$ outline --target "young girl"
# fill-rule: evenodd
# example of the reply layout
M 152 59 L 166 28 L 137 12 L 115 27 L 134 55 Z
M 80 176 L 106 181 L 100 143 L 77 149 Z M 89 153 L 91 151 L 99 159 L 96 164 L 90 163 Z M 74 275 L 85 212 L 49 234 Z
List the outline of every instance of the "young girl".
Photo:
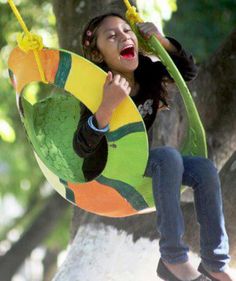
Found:
M 175 148 L 164 146 L 150 151 L 146 172 L 146 176 L 152 177 L 155 202 L 158 207 L 158 229 L 160 233 L 160 248 L 161 258 L 158 265 L 157 272 L 162 279 L 171 281 L 186 280 L 208 280 L 206 276 L 213 280 L 232 281 L 234 277 L 231 276 L 227 265 L 229 261 L 229 253 L 228 238 L 225 229 L 219 176 L 216 169 L 211 161 L 202 157 L 182 156 Z M 109 122 L 113 112 L 120 103 L 128 96 L 132 98 L 144 120 L 147 130 L 151 128 L 156 116 L 158 109 L 163 107 L 168 108 L 164 83 L 173 81 L 161 61 L 154 62 L 139 52 L 137 39 L 126 20 L 118 14 L 111 13 L 97 17 L 90 21 L 85 29 L 82 40 L 84 56 L 108 72 L 104 86 L 103 99 L 96 113 L 94 115 L 81 103 L 81 116 L 78 127 L 75 133 L 73 142 L 74 148 L 78 155 L 84 158 L 83 172 L 87 179 L 91 180 L 100 174 L 105 166 L 107 150 L 105 134 L 109 129 Z M 188 248 L 182 239 L 184 232 L 184 224 L 180 204 L 180 188 L 182 184 L 193 188 L 198 221 L 201 227 L 200 231 L 201 257 L 202 261 L 197 271 L 188 260 Z M 196 75 L 197 71 L 192 56 L 188 54 L 177 41 L 172 38 L 162 36 L 154 24 L 150 23 L 141 23 L 138 27 L 143 36 L 148 38 L 152 35 L 156 36 L 172 58 L 185 80 L 190 82 Z M 98 159 L 102 160 L 97 164 Z

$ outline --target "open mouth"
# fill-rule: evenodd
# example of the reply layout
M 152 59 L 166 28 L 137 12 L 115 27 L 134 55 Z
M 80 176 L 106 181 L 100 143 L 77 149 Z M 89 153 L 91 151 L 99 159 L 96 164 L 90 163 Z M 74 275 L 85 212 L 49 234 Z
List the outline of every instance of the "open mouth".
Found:
M 120 56 L 123 58 L 127 59 L 131 59 L 134 58 L 135 55 L 135 51 L 134 46 L 129 46 L 127 47 L 126 47 L 120 52 Z

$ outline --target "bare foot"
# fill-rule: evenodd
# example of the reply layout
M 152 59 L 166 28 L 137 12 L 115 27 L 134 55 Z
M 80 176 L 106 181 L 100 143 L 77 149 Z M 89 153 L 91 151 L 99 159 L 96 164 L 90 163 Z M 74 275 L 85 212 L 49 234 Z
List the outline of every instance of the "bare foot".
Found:
M 171 264 L 164 261 L 163 262 L 171 273 L 177 277 L 178 279 L 185 280 L 193 280 L 199 277 L 200 275 L 200 273 L 193 267 L 189 261 L 179 264 Z M 228 280 L 232 281 L 231 279 Z
M 228 270 L 227 270 L 224 272 L 209 272 L 210 275 L 215 278 L 219 280 L 220 281 L 236 281 L 235 277 L 233 280 L 233 274 L 229 268 Z

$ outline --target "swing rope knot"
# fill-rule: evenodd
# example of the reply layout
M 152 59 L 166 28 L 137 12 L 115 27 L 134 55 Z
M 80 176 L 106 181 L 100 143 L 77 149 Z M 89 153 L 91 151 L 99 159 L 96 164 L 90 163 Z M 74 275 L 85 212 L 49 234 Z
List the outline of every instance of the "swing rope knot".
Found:
M 124 0 L 124 4 L 125 4 L 127 9 L 126 13 L 126 17 L 131 24 L 140 23 L 144 21 L 142 19 L 136 11 L 136 7 L 135 6 L 131 6 L 131 5 L 128 0 Z
M 38 52 L 43 49 L 43 41 L 41 37 L 41 36 L 31 33 L 28 29 L 16 6 L 13 0 L 8 0 L 8 2 L 14 14 L 22 28 L 24 32 L 24 33 L 18 35 L 17 38 L 18 45 L 21 50 L 25 52 L 32 50 L 34 54 L 37 65 L 42 82 L 46 84 L 48 84 L 48 83 L 45 76 L 43 67 L 41 62 L 40 57 Z
M 132 6 L 129 6 L 128 10 L 127 8 L 126 16 L 129 21 L 130 22 L 134 24 L 136 23 L 140 23 L 143 22 L 143 21 L 139 15 L 136 10 L 136 7 Z
M 31 33 L 26 34 L 24 33 L 20 33 L 22 34 L 18 34 L 17 38 L 17 42 L 20 49 L 25 52 L 36 50 L 37 51 L 41 51 L 43 48 L 43 41 L 41 36 Z

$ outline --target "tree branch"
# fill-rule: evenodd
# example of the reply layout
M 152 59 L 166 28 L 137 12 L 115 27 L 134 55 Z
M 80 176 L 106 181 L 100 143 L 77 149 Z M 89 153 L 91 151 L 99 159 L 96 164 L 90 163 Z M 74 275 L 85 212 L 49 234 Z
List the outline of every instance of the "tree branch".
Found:
M 97 225 L 101 223 L 105 225 L 113 226 L 119 230 L 124 230 L 129 234 L 133 234 L 133 240 L 135 241 L 141 238 L 148 238 L 151 240 L 157 239 L 159 236 L 156 226 L 156 213 L 152 213 L 148 214 L 117 219 L 102 217 L 87 213 L 80 209 L 74 209 L 73 230 L 72 234 L 74 237 L 80 225 L 91 224 Z M 236 264 L 236 209 L 233 207 L 236 201 L 236 151 L 221 170 L 220 175 L 222 186 L 222 195 L 224 199 L 224 209 L 227 229 L 230 239 L 230 250 L 233 263 Z M 199 227 L 195 218 L 195 224 L 193 224 L 193 219 L 195 215 L 194 203 L 183 203 L 182 207 L 186 226 L 185 239 L 188 244 L 189 244 L 192 251 L 199 253 Z
M 236 96 L 235 92 L 236 86 L 236 28 L 226 39 L 218 50 L 204 63 L 199 68 L 199 73 L 195 80 L 188 83 L 191 92 L 206 132 L 209 154 L 209 158 L 213 160 L 218 168 L 222 167 L 226 161 L 236 149 Z M 171 110 L 167 111 L 159 112 L 153 128 L 154 138 L 153 146 L 170 145 L 179 148 L 185 137 L 187 129 L 185 110 L 182 100 L 175 85 L 170 85 L 168 88 L 169 96 L 171 100 Z

